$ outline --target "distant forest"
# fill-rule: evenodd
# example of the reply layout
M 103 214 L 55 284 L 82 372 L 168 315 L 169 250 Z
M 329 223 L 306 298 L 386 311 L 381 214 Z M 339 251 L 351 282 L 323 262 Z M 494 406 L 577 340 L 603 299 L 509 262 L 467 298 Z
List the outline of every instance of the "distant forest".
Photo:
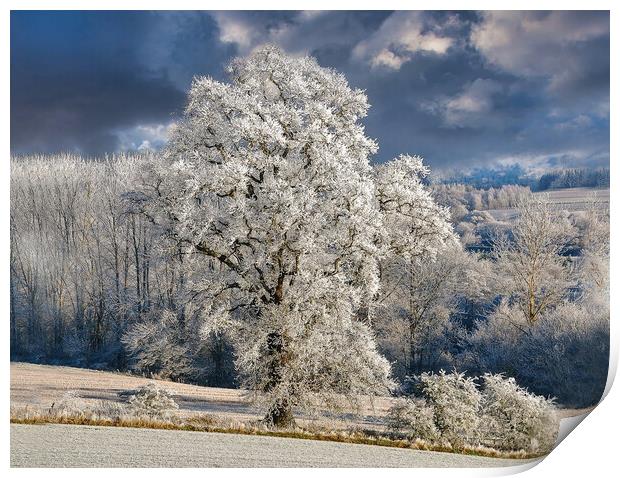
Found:
M 465 173 L 458 173 L 450 174 L 434 180 L 439 183 L 448 184 L 458 183 L 470 185 L 480 189 L 496 188 L 505 185 L 514 185 L 527 186 L 533 191 L 542 191 L 554 189 L 582 187 L 603 188 L 610 186 L 610 168 L 573 168 L 552 170 L 540 175 L 533 175 L 517 164 L 503 168 L 478 168 Z

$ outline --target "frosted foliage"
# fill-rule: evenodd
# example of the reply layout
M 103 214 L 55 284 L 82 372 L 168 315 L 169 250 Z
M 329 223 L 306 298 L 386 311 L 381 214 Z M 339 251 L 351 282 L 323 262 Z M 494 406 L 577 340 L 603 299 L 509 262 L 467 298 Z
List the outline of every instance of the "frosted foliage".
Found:
M 609 363 L 610 342 L 609 331 L 609 301 L 604 304 L 588 301 L 582 304 L 576 303 L 563 304 L 550 313 L 546 315 L 530 336 L 522 340 L 515 358 L 518 358 L 519 374 L 524 378 L 519 381 L 528 384 L 528 388 L 537 387 L 542 394 L 555 396 L 565 404 L 581 407 L 596 404 L 601 397 L 606 383 Z
M 571 214 L 571 221 L 580 232 L 578 239 L 578 244 L 584 251 L 602 256 L 609 255 L 610 244 L 609 237 L 610 232 L 609 211 L 608 204 L 602 202 L 597 198 L 596 194 L 592 194 L 587 198 L 585 207 L 583 211 L 576 211 Z
M 484 374 L 484 387 L 482 404 L 484 417 L 483 421 L 486 434 L 498 438 L 496 446 L 501 448 L 531 451 L 551 450 L 555 442 L 559 425 L 553 402 L 543 397 L 532 394 L 517 384 L 514 378 L 505 378 L 501 375 Z
M 421 387 L 427 402 L 433 409 L 435 424 L 442 438 L 450 442 L 452 446 L 459 447 L 466 443 L 474 444 L 477 442 L 480 422 L 479 413 L 482 397 L 473 379 L 468 377 L 461 373 L 454 372 L 447 374 L 442 370 L 437 374 L 423 373 L 420 377 Z
M 429 170 L 424 166 L 420 157 L 414 156 L 402 155 L 398 158 L 377 168 L 377 195 L 386 225 L 387 244 L 390 251 L 404 257 L 409 257 L 428 254 L 432 256 L 438 252 L 447 240 L 454 238 L 452 229 L 449 224 L 450 216 L 449 210 L 438 205 L 433 198 L 430 191 L 422 186 L 421 180 L 428 175 Z
M 112 156 L 100 161 L 90 161 L 75 156 L 63 155 L 19 157 L 11 159 L 11 356 L 39 360 L 52 358 L 71 358 L 83 366 L 111 362 L 120 354 L 119 339 L 126 325 L 149 301 L 149 288 L 142 287 L 144 277 L 160 280 L 161 269 L 154 259 L 153 241 L 142 219 L 126 212 L 121 197 L 122 192 L 133 187 L 137 172 L 151 160 L 149 156 Z
M 419 159 L 403 157 L 375 172 L 367 158 L 378 149 L 374 141 L 366 137 L 359 120 L 365 116 L 369 105 L 363 91 L 350 88 L 342 75 L 319 66 L 313 58 L 289 58 L 270 45 L 230 64 L 230 84 L 203 77 L 194 80 L 184 118 L 179 124 L 143 198 L 145 212 L 189 253 L 203 257 L 196 266 L 200 272 L 189 286 L 200 305 L 205 323 L 203 333 L 226 330 L 237 351 L 237 366 L 244 379 L 243 385 L 256 391 L 272 416 L 294 406 L 308 406 L 318 398 L 332 403 L 336 393 L 348 395 L 385 393 L 392 386 L 389 363 L 377 353 L 373 334 L 360 313 L 379 290 L 379 263 L 386 255 L 396 253 L 431 253 L 450 231 L 444 211 L 435 205 L 419 180 L 413 180 L 424 172 Z M 387 235 L 388 224 L 401 224 L 392 238 Z M 399 209 L 385 208 L 392 196 Z M 386 186 L 391 177 L 399 180 L 391 187 Z
M 577 272 L 580 286 L 586 296 L 598 297 L 609 303 L 609 261 L 610 243 L 609 238 L 610 232 L 609 209 L 597 200 L 595 194 L 588 199 L 587 206 L 584 211 L 576 212 L 571 215 L 571 221 L 579 231 L 577 242 L 582 251 L 581 258 Z
M 425 374 L 418 376 L 423 399 L 403 398 L 389 410 L 387 422 L 390 429 L 411 439 L 419 439 L 439 443 L 447 443 L 456 448 L 483 445 L 501 449 L 537 453 L 550 451 L 555 442 L 559 428 L 559 422 L 553 401 L 533 394 L 518 385 L 514 378 L 506 378 L 500 374 L 486 374 L 481 378 L 468 378 L 458 372 L 446 373 L 442 371 L 437 375 Z M 483 382 L 480 389 L 478 382 Z
M 157 320 L 144 321 L 136 323 L 129 327 L 122 339 L 123 346 L 133 355 L 136 369 L 144 371 L 157 371 L 161 378 L 175 379 L 191 376 L 194 371 L 190 359 L 190 344 L 179 339 L 180 332 L 178 324 L 178 318 L 169 310 L 157 312 Z
M 178 406 L 168 391 L 159 387 L 153 383 L 149 383 L 129 393 L 128 403 L 132 412 L 138 415 L 144 415 L 154 417 L 165 417 L 178 408 Z
M 422 400 L 402 399 L 397 404 L 390 408 L 387 418 L 388 428 L 393 431 L 403 433 L 410 439 L 420 439 L 433 442 L 439 439 L 440 435 L 435 425 L 433 408 L 429 406 Z
M 480 323 L 469 339 L 468 350 L 460 360 L 471 370 L 509 373 L 531 390 L 546 396 L 555 396 L 563 404 L 575 407 L 585 407 L 597 403 L 603 392 L 606 383 L 609 358 L 609 299 L 563 304 L 541 316 L 540 320 L 533 325 L 529 325 L 519 310 L 511 308 L 503 304 L 485 321 Z
M 460 245 L 452 243 L 442 249 L 435 258 L 428 255 L 390 261 L 384 261 L 382 268 L 383 285 L 379 299 L 376 304 L 373 324 L 377 330 L 381 347 L 393 362 L 393 369 L 397 377 L 411 376 L 426 371 L 449 367 L 451 358 L 450 353 L 451 343 L 460 330 L 450 318 L 461 311 L 462 298 L 467 297 L 473 300 L 484 297 L 488 287 L 488 262 L 479 260 L 473 255 L 464 251 Z

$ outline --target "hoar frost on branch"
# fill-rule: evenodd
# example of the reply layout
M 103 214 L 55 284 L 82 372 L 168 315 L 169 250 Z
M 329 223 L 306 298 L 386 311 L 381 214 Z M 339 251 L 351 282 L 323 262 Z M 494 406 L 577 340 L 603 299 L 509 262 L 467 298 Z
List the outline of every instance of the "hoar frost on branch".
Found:
M 385 394 L 392 386 L 389 363 L 378 353 L 369 322 L 371 303 L 380 288 L 381 262 L 394 255 L 408 257 L 436 253 L 452 234 L 447 211 L 436 205 L 420 180 L 427 172 L 419 158 L 404 156 L 374 169 L 368 158 L 378 149 L 359 123 L 369 108 L 364 91 L 351 89 L 343 75 L 319 66 L 313 58 L 289 58 L 271 45 L 230 63 L 230 83 L 221 83 L 209 78 L 194 79 L 185 113 L 142 193 L 133 195 L 150 219 L 161 226 L 167 237 L 193 257 L 200 278 L 187 285 L 204 318 L 203 334 L 224 330 L 233 342 L 242 385 L 255 392 L 267 410 L 267 422 L 284 426 L 292 421 L 292 407 L 337 406 L 343 396 L 353 401 L 360 395 Z

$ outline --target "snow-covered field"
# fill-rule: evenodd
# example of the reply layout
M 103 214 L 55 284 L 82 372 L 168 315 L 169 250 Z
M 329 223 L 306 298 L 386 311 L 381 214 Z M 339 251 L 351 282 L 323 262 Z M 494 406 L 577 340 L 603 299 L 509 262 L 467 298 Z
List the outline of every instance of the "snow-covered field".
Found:
M 550 202 L 559 210 L 566 210 L 571 212 L 584 210 L 588 205 L 589 200 L 594 194 L 601 207 L 609 207 L 610 196 L 610 192 L 609 188 L 567 188 L 534 193 L 537 195 L 548 195 Z M 497 221 L 510 221 L 516 218 L 518 212 L 513 208 L 504 208 L 502 209 L 492 209 L 488 211 Z
M 513 466 L 527 464 L 529 460 L 514 460 L 364 445 L 259 436 L 235 435 L 216 433 L 61 425 L 11 425 L 11 466 L 16 467 L 492 467 Z
M 154 380 L 124 374 L 69 367 L 42 365 L 23 363 L 11 363 L 11 406 L 47 410 L 55 403 L 59 402 L 67 392 L 72 391 L 85 401 L 104 400 L 119 401 L 118 392 L 134 389 Z M 175 401 L 179 404 L 179 415 L 186 416 L 203 413 L 209 413 L 236 420 L 245 420 L 262 418 L 260 411 L 249 405 L 242 390 L 205 387 L 160 380 L 156 380 L 157 384 L 173 392 Z M 346 416 L 330 419 L 322 418 L 318 420 L 330 426 L 359 425 L 366 427 L 379 426 L 382 417 L 393 404 L 393 400 L 389 398 L 374 399 L 374 407 L 368 402 L 360 417 Z M 311 418 L 307 417 L 301 423 Z
M 583 208 L 590 196 L 595 195 L 597 201 L 608 205 L 610 197 L 610 188 L 566 188 L 534 193 L 538 195 L 548 195 L 551 202 L 557 205 L 564 205 L 573 207 L 573 210 L 579 210 Z

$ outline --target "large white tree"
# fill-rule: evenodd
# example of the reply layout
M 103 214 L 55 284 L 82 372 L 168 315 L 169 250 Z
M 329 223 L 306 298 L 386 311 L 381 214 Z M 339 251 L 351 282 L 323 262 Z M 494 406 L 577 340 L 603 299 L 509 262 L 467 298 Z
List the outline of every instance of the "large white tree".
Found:
M 313 58 L 289 58 L 275 47 L 266 46 L 230 64 L 230 84 L 203 77 L 194 79 L 183 121 L 179 123 L 147 189 L 133 198 L 144 201 L 144 210 L 195 262 L 197 268 L 189 287 L 204 319 L 203 334 L 226 331 L 234 344 L 242 385 L 252 390 L 268 411 L 266 420 L 278 426 L 292 422 L 292 407 L 337 406 L 343 397 L 353 400 L 362 395 L 385 394 L 392 385 L 389 364 L 377 351 L 369 320 L 372 301 L 380 287 L 380 262 L 391 254 L 414 255 L 433 253 L 451 233 L 447 212 L 436 205 L 420 180 L 426 172 L 419 159 L 406 156 L 376 170 L 369 164 L 369 156 L 377 150 L 377 144 L 366 136 L 360 122 L 369 108 L 364 91 L 350 88 L 343 74 L 319 66 Z

